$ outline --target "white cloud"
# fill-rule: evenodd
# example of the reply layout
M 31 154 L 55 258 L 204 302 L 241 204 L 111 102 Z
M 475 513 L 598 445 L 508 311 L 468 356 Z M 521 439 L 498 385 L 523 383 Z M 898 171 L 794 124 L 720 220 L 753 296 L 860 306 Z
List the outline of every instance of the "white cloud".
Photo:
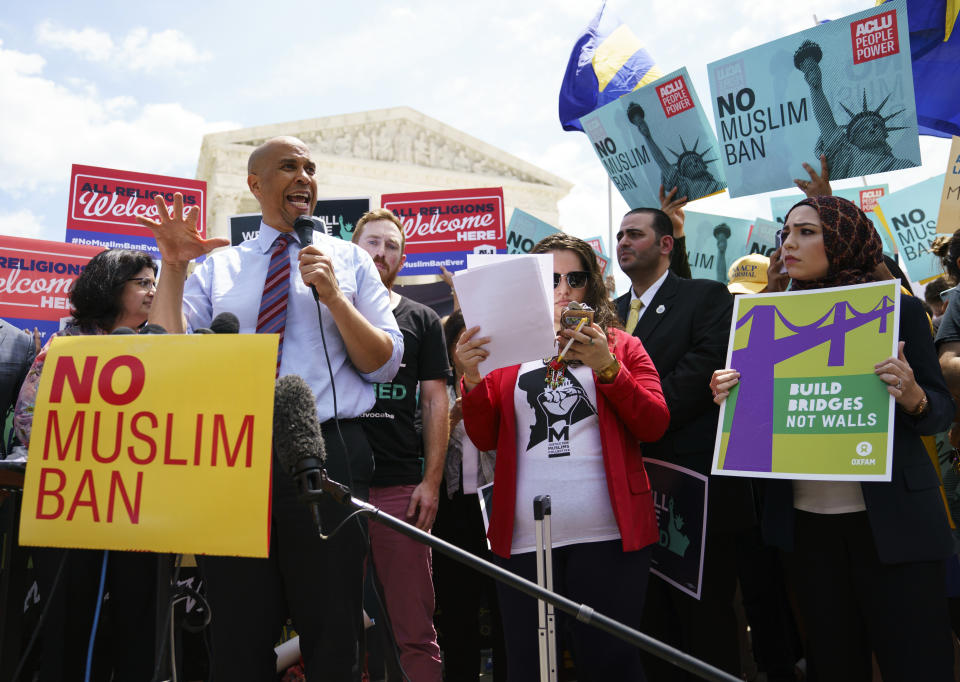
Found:
M 184 177 L 194 177 L 202 137 L 205 133 L 239 127 L 237 123 L 227 121 L 213 122 L 177 103 L 143 103 L 128 95 L 111 98 L 103 98 L 91 83 L 60 84 L 43 76 L 43 58 L 4 48 L 0 41 L 0 168 L 0 196 L 4 196 L 4 211 L 0 216 L 0 233 L 50 239 L 62 239 L 63 221 L 71 164 L 77 163 Z
M 50 21 L 44 21 L 38 25 L 35 32 L 37 42 L 41 45 L 57 49 L 65 49 L 76 53 L 86 59 L 96 62 L 104 62 L 110 59 L 114 51 L 114 44 L 108 33 L 87 27 L 81 30 L 68 29 L 56 27 Z
M 211 53 L 197 49 L 181 31 L 170 29 L 152 33 L 142 27 L 133 28 L 124 37 L 113 40 L 108 33 L 89 27 L 79 30 L 60 27 L 48 21 L 38 24 L 35 32 L 37 41 L 42 46 L 70 51 L 87 60 L 100 63 L 108 63 L 125 70 L 150 72 L 207 61 L 211 58 Z
M 35 215 L 30 209 L 22 209 L 11 213 L 0 213 L 0 235 L 33 238 L 49 238 L 43 216 Z

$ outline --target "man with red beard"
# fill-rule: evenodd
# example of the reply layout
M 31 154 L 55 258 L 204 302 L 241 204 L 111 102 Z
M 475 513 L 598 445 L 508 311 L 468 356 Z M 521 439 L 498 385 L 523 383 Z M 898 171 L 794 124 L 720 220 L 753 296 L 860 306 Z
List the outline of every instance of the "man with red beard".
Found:
M 404 254 L 405 238 L 400 220 L 387 208 L 367 212 L 358 222 L 351 240 L 372 257 L 385 287 L 390 291 L 390 305 L 404 339 L 404 352 L 400 369 L 392 382 L 377 384 L 375 406 L 360 417 L 374 454 L 375 470 L 370 489 L 370 502 L 389 514 L 408 521 L 424 531 L 431 530 L 437 510 L 449 429 L 446 383 L 450 372 L 440 319 L 434 311 L 393 291 L 393 284 L 406 259 Z M 434 599 L 429 548 L 379 524 L 370 524 L 371 551 L 377 575 L 383 587 L 386 609 L 400 652 L 400 661 L 408 678 L 417 682 L 441 682 L 440 652 L 433 623 Z M 415 415 L 418 404 L 418 385 L 422 422 L 422 434 L 415 428 Z

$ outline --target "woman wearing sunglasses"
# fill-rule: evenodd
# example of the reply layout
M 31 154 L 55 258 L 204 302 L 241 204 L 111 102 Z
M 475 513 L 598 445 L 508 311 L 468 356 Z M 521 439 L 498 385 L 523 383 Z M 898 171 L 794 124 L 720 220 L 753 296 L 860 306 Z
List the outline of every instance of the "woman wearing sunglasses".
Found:
M 496 370 L 482 378 L 477 365 L 487 354 L 488 338 L 479 337 L 477 326 L 465 332 L 456 348 L 456 358 L 464 368 L 462 410 L 467 433 L 480 450 L 497 450 L 493 499 L 488 535 L 492 548 L 507 569 L 534 581 L 535 577 L 533 498 L 539 495 L 551 495 L 555 590 L 632 627 L 639 627 L 648 577 L 651 547 L 659 538 L 651 493 L 638 442 L 658 440 L 667 428 L 669 416 L 657 372 L 639 340 L 620 330 L 592 248 L 585 241 L 559 233 L 537 243 L 531 253 L 552 254 L 554 267 L 554 318 L 559 350 L 574 340 L 561 362 L 556 356 Z M 539 680 L 536 601 L 498 584 L 507 650 L 509 680 Z M 577 669 L 592 679 L 645 680 L 637 649 L 578 621 L 572 625 Z M 594 322 L 577 330 L 560 328 L 560 312 L 574 301 L 594 309 Z

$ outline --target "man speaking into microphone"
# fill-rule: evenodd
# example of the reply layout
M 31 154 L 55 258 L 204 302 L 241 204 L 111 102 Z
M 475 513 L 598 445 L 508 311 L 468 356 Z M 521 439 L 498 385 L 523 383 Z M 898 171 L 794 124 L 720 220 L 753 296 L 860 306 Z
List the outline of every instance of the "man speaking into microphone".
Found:
M 173 332 L 209 326 L 215 315 L 229 311 L 238 316 L 240 333 L 279 333 L 277 375 L 298 374 L 306 380 L 315 396 L 327 452 L 326 463 L 331 479 L 350 484 L 355 496 L 366 498 L 373 467 L 372 451 L 356 418 L 374 405 L 373 384 L 391 380 L 398 370 L 404 343 L 390 308 L 389 296 L 370 257 L 354 245 L 318 232 L 312 234 L 317 244 L 301 243 L 293 227 L 298 217 L 309 216 L 317 198 L 316 167 L 304 142 L 290 136 L 268 140 L 253 151 L 248 162 L 248 186 L 261 205 L 262 219 L 257 238 L 210 255 L 187 280 L 186 269 L 191 259 L 227 244 L 227 239 L 201 239 L 197 232 L 197 207 L 184 212 L 182 197 L 175 195 L 172 213 L 158 196 L 159 220 L 138 219 L 155 234 L 163 262 L 150 320 Z M 298 631 L 308 679 L 360 681 L 359 639 L 362 634 L 362 565 L 365 547 L 359 524 L 351 521 L 326 543 L 320 540 L 308 508 L 299 501 L 293 480 L 275 464 L 272 479 L 272 520 L 269 558 L 206 557 L 201 561 L 212 613 L 212 678 L 215 682 L 274 679 L 275 672 L 274 646 L 286 617 L 291 616 Z M 326 527 L 332 530 L 346 515 L 329 498 L 320 507 Z

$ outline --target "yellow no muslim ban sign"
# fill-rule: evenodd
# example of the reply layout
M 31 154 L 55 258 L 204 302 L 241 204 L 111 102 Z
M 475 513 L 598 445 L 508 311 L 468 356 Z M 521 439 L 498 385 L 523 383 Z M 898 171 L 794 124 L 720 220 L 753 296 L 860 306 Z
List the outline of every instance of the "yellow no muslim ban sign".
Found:
M 266 557 L 268 553 L 273 399 L 277 335 L 151 335 L 147 336 L 81 336 L 56 338 L 50 348 L 39 383 L 25 481 L 19 541 L 25 545 Z

